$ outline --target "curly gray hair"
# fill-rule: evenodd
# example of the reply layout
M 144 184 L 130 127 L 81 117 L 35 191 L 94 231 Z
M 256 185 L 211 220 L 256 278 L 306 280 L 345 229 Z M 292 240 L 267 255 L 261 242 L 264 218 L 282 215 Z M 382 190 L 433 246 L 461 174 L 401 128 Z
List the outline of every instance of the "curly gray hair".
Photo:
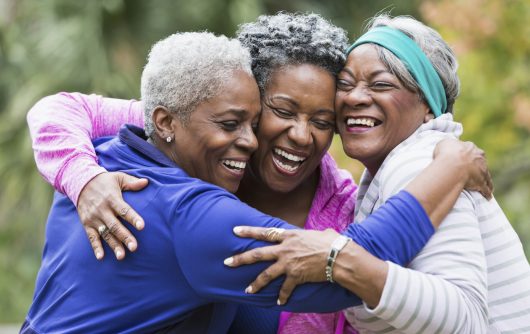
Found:
M 145 115 L 145 131 L 148 137 L 152 137 L 154 133 L 154 127 L 152 121 L 152 113 L 157 106 L 164 106 L 177 115 L 184 124 L 188 121 L 191 113 L 197 105 L 215 96 L 222 86 L 224 81 L 232 75 L 234 70 L 242 70 L 252 76 L 251 61 L 248 50 L 240 45 L 239 41 L 207 32 L 186 32 L 174 34 L 154 44 L 149 54 L 147 63 L 143 71 L 141 81 L 141 96 L 144 103 Z
M 367 31 L 376 27 L 383 26 L 387 26 L 401 31 L 414 40 L 426 55 L 431 62 L 440 77 L 445 90 L 447 101 L 447 113 L 453 113 L 453 107 L 460 90 L 460 82 L 457 73 L 458 63 L 455 55 L 453 51 L 443 39 L 438 32 L 419 21 L 409 16 L 400 16 L 392 17 L 387 14 L 381 14 L 372 18 L 368 24 Z M 409 89 L 418 93 L 425 102 L 425 99 L 416 82 L 410 74 L 403 63 L 390 51 L 380 46 L 374 44 L 377 50 L 380 59 L 395 76 Z
M 240 25 L 236 36 L 242 44 L 249 49 L 252 59 L 252 69 L 262 93 L 272 72 L 280 67 L 288 65 L 303 64 L 309 63 L 323 68 L 335 75 L 341 70 L 345 63 L 345 51 L 348 43 L 346 32 L 341 28 L 335 26 L 317 14 L 293 14 L 281 12 L 271 16 L 262 15 L 254 22 Z

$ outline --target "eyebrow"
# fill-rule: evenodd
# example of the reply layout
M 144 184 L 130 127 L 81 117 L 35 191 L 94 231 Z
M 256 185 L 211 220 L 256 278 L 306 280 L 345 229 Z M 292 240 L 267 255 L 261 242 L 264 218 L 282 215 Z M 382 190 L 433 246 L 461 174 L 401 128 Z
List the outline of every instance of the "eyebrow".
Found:
M 244 115 L 248 113 L 249 112 L 245 109 L 232 108 L 221 111 L 214 116 L 224 116 L 228 114 L 233 114 L 239 117 L 243 117 Z
M 373 77 L 383 73 L 393 74 L 391 72 L 386 69 L 380 69 L 382 70 L 377 70 L 373 72 L 370 73 L 370 77 Z M 353 73 L 349 68 L 345 67 L 341 70 L 342 71 L 347 72 L 351 77 L 355 77 Z
M 280 95 L 276 95 L 269 98 L 273 101 L 278 99 L 289 103 L 296 107 L 299 107 L 299 104 L 297 102 L 290 98 L 286 96 Z

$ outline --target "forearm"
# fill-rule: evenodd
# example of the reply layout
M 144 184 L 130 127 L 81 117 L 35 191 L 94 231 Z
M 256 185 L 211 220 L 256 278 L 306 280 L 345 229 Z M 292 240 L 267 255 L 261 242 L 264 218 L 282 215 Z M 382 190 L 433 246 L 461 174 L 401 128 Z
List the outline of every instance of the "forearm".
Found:
M 355 243 L 350 242 L 339 254 L 333 269 L 333 276 L 335 281 L 343 287 L 354 293 L 368 305 L 372 307 L 379 303 L 385 284 L 388 273 L 388 263 L 373 256 Z
M 83 187 L 95 176 L 106 171 L 97 164 L 97 158 L 91 140 L 103 135 L 114 134 L 124 121 L 135 123 L 140 123 L 143 117 L 139 106 L 133 102 L 110 99 L 105 99 L 99 96 L 74 93 L 60 93 L 42 99 L 28 112 L 27 119 L 32 141 L 37 167 L 45 179 L 59 191 L 66 194 L 75 204 Z
M 442 159 L 435 159 L 404 188 L 415 197 L 421 204 L 432 222 L 433 226 L 438 227 L 447 214 L 453 207 L 461 192 L 463 191 L 467 178 L 466 170 L 455 164 L 448 164 L 443 162 Z
M 333 270 L 335 281 L 357 295 L 369 305 L 377 305 L 381 296 L 386 281 L 388 266 L 384 261 L 389 259 L 402 265 L 407 264 L 423 247 L 434 231 L 420 205 L 410 194 L 403 192 L 389 201 L 361 223 L 352 225 L 347 234 L 355 241 L 347 244 L 337 257 Z M 373 237 L 367 238 L 370 234 Z
M 462 195 L 457 202 L 455 210 L 450 213 L 439 230 L 417 258 L 411 262 L 410 269 L 404 268 L 388 263 L 388 274 L 381 298 L 378 304 L 356 309 L 357 318 L 356 323 L 370 327 L 379 325 L 363 324 L 363 319 L 371 318 L 375 316 L 385 322 L 385 326 L 391 326 L 403 333 L 434 332 L 445 333 L 482 333 L 486 331 L 488 318 L 486 266 L 484 252 L 479 228 L 472 205 L 466 196 Z

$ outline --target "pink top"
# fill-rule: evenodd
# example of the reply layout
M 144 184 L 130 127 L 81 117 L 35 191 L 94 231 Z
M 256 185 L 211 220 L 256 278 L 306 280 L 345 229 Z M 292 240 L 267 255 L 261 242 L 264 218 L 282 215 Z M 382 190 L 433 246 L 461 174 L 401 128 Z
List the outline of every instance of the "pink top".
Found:
M 115 135 L 123 124 L 127 123 L 143 127 L 144 123 L 143 105 L 140 101 L 106 98 L 96 95 L 86 95 L 78 93 L 61 93 L 41 99 L 30 111 L 27 116 L 37 166 L 42 176 L 59 191 L 65 194 L 76 204 L 81 190 L 92 178 L 106 170 L 98 165 L 98 161 L 91 140 L 104 136 Z M 345 229 L 353 220 L 354 214 L 356 186 L 349 172 L 339 169 L 330 155 L 326 153 L 320 165 L 320 179 L 304 229 L 321 230 L 331 228 L 339 232 Z M 342 312 L 324 314 L 301 314 L 282 312 L 279 333 L 354 333 L 353 329 L 345 324 Z

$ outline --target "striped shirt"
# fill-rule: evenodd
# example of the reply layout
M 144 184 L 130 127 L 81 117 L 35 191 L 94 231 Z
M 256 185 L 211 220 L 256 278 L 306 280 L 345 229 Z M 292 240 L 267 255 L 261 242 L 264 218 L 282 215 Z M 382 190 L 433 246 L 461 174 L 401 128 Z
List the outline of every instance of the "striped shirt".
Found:
M 372 310 L 365 305 L 352 308 L 347 311 L 347 318 L 360 333 L 530 333 L 530 268 L 519 239 L 495 199 L 488 201 L 478 193 L 463 191 L 455 205 L 431 240 L 406 269 L 389 262 L 389 272 L 379 305 Z M 365 171 L 359 187 L 355 217 L 359 223 L 383 204 L 394 194 L 403 188 L 431 162 L 433 150 L 439 141 L 448 137 L 459 137 L 462 132 L 462 125 L 453 121 L 452 115 L 444 115 L 423 125 L 390 153 L 374 177 Z

